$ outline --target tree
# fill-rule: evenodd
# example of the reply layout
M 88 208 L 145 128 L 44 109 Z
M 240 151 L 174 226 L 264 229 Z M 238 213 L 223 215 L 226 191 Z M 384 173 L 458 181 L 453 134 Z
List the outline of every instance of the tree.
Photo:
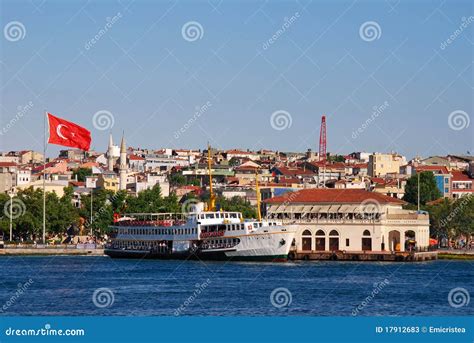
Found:
M 330 162 L 345 162 L 345 157 L 342 155 L 330 155 L 328 152 L 327 154 L 327 160 Z
M 444 199 L 433 204 L 426 206 L 426 210 L 430 213 L 431 234 L 440 237 L 444 237 L 448 238 L 457 237 L 461 235 L 465 236 L 474 235 L 474 196 L 468 195 L 455 200 Z
M 235 196 L 230 199 L 224 198 L 226 197 L 219 196 L 216 202 L 220 207 L 222 209 L 226 211 L 230 211 L 241 212 L 244 218 L 256 218 L 256 207 L 251 205 L 249 201 L 242 197 Z
M 169 175 L 169 182 L 171 187 L 177 187 L 182 186 L 186 184 L 186 178 L 181 173 L 177 172 L 174 172 Z
M 77 176 L 77 180 L 81 182 L 85 182 L 86 180 L 86 176 L 91 176 L 92 174 L 92 169 L 90 168 L 78 168 L 74 170 L 73 171 L 73 177 L 76 178 Z
M 424 205 L 428 202 L 435 200 L 441 197 L 441 194 L 436 184 L 436 180 L 432 172 L 422 172 L 419 176 L 415 175 L 409 178 L 406 185 L 405 190 L 404 200 L 413 204 L 416 204 L 418 200 L 418 176 L 420 179 L 420 204 Z

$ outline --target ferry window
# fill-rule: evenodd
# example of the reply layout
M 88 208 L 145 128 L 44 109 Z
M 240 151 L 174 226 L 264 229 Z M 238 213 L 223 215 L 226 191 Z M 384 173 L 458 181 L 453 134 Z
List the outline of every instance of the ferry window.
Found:
M 237 214 L 235 213 L 230 213 L 230 218 L 237 218 Z
M 214 214 L 206 214 L 206 219 L 213 219 L 214 218 Z
M 259 227 L 258 226 L 258 223 L 254 223 L 253 226 L 255 228 Z
M 244 224 L 240 224 L 240 229 L 243 230 L 244 230 Z
M 229 218 L 229 214 L 227 213 L 223 214 L 225 215 L 225 218 Z

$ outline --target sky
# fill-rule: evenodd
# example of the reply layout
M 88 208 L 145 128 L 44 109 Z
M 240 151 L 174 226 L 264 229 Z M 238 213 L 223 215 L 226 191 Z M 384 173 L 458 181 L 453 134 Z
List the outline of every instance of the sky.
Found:
M 283 151 L 318 150 L 321 115 L 327 116 L 327 151 L 344 155 L 353 151 L 382 152 L 396 151 L 408 157 L 474 153 L 473 91 L 474 5 L 472 1 L 216 1 L 65 1 L 51 0 L 11 1 L 0 0 L 0 118 L 0 151 L 32 149 L 42 151 L 44 112 L 49 112 L 88 128 L 92 136 L 92 149 L 105 152 L 110 132 L 117 143 L 124 131 L 128 146 L 147 148 L 205 148 L 208 141 L 215 148 L 268 149 Z M 55 156 L 62 147 L 48 145 L 48 156 Z

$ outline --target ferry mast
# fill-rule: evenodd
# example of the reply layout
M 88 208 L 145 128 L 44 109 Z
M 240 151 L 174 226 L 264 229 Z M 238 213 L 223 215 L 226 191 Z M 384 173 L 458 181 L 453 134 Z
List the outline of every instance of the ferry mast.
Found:
M 213 190 L 212 179 L 211 162 L 212 164 L 211 153 L 211 147 L 209 143 L 208 145 L 208 169 L 209 181 L 210 193 L 210 197 L 208 205 L 208 211 L 215 211 L 215 196 Z

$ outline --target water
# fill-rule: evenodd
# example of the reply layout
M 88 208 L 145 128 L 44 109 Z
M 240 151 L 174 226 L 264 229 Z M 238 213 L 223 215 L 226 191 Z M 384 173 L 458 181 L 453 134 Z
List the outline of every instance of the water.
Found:
M 351 316 L 358 304 L 360 309 L 357 314 L 362 316 L 371 315 L 474 315 L 474 301 L 460 308 L 449 306 L 448 297 L 450 290 L 460 286 L 473 295 L 474 266 L 472 262 L 458 261 L 435 261 L 423 263 L 294 262 L 288 263 L 241 263 L 140 260 L 114 260 L 107 257 L 78 256 L 52 257 L 0 257 L 0 307 L 3 303 L 3 315 L 171 315 L 248 315 L 252 316 L 275 315 Z M 110 306 L 100 308 L 93 303 L 93 293 L 99 288 L 107 288 L 108 295 L 113 294 L 113 302 L 105 295 L 98 297 L 96 303 Z M 277 306 L 273 306 L 270 295 L 277 288 L 286 288 L 274 302 Z M 25 284 L 30 278 L 32 282 L 21 295 L 16 295 L 19 283 Z M 379 294 L 371 295 L 374 290 Z

